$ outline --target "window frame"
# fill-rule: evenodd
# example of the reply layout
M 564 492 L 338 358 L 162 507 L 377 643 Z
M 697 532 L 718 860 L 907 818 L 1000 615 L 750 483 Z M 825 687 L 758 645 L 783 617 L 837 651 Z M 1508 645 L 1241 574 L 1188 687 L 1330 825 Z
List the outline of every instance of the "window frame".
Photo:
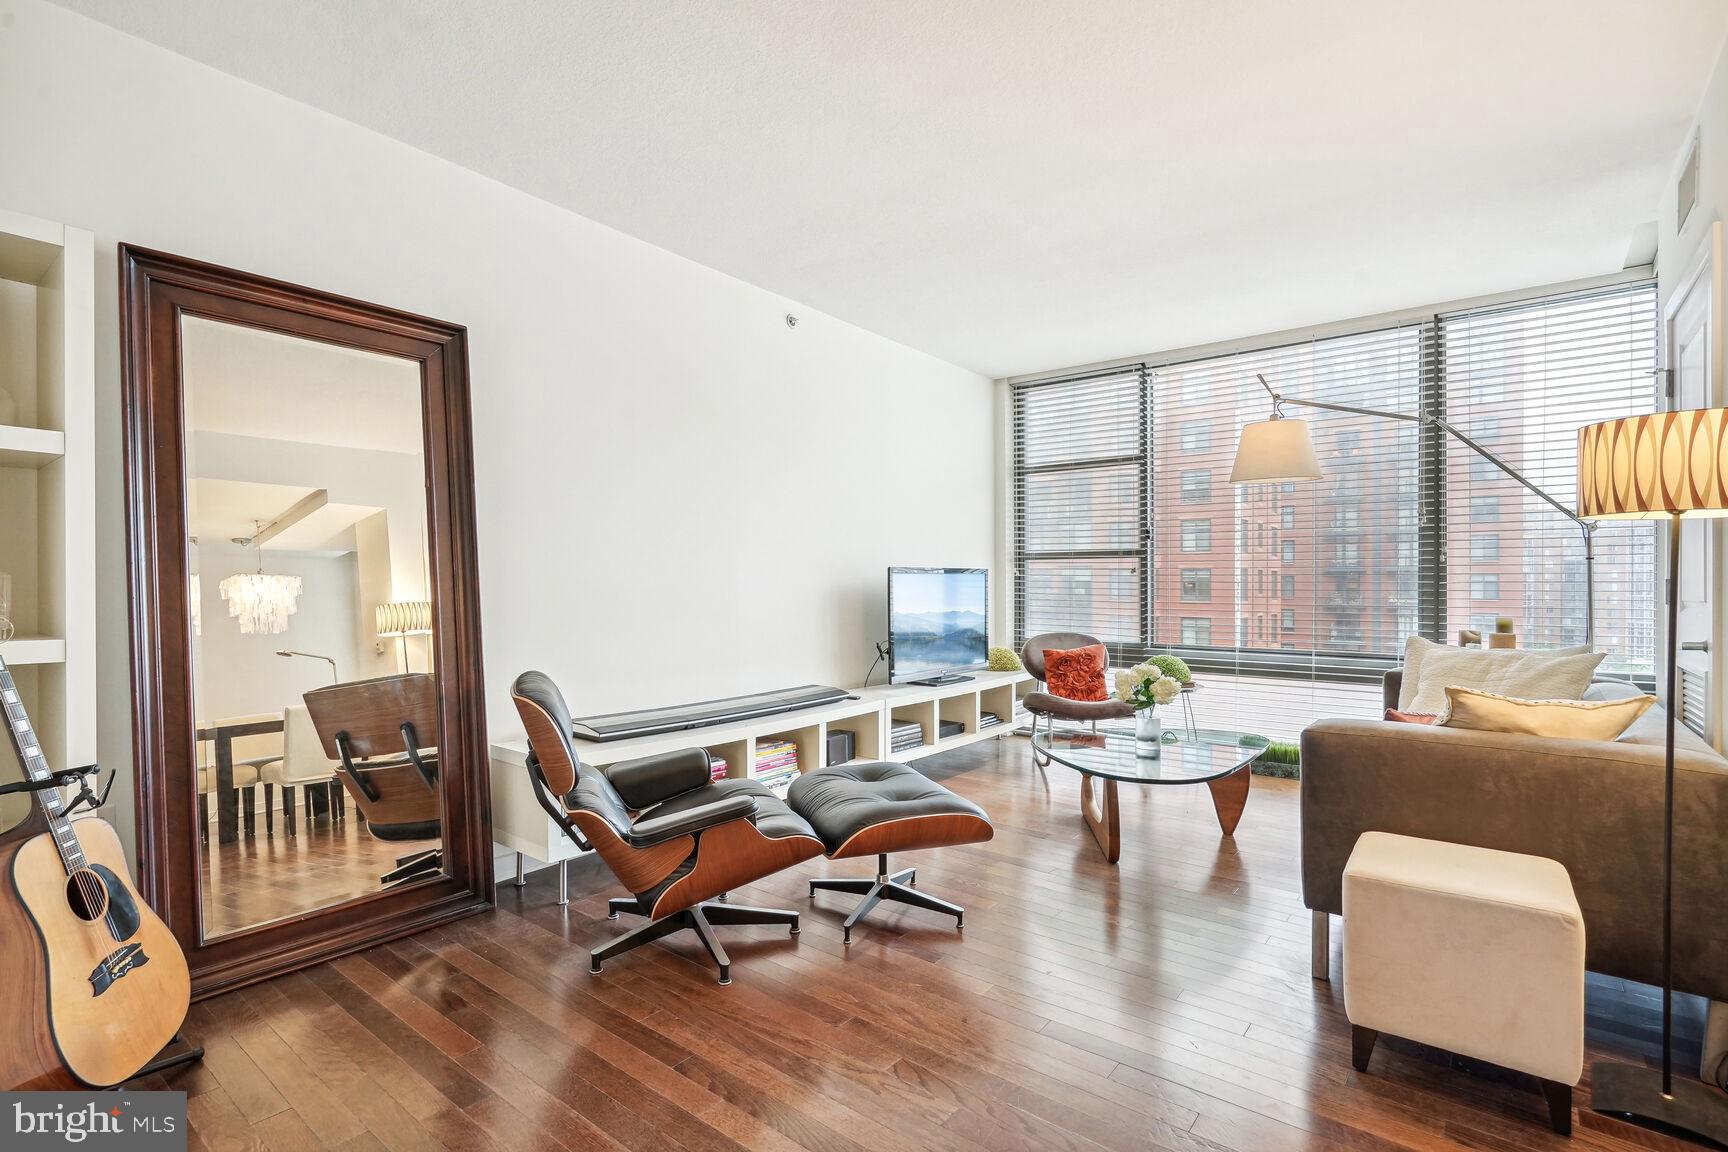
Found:
M 1598 294 L 1653 292 L 1654 280 L 1646 275 L 1511 294 L 1480 305 L 1468 303 L 1413 311 L 1390 321 L 1352 327 L 1348 324 L 1322 326 L 1298 339 L 1249 340 L 1098 369 L 1007 381 L 1013 444 L 1012 595 L 1016 633 L 1024 634 L 1026 574 L 1030 560 L 1134 558 L 1143 579 L 1138 639 L 1110 644 L 1113 661 L 1136 662 L 1158 651 L 1174 651 L 1198 670 L 1335 682 L 1370 682 L 1400 663 L 1402 654 L 1327 651 L 1317 633 L 1314 646 L 1301 648 L 1302 659 L 1293 664 L 1287 655 L 1228 645 L 1244 624 L 1242 615 L 1208 646 L 1154 642 L 1158 613 L 1152 477 L 1156 474 L 1153 431 L 1154 374 L 1234 355 L 1249 355 L 1400 328 L 1417 330 L 1422 344 L 1418 411 L 1446 418 L 1448 399 L 1484 403 L 1481 382 L 1449 377 L 1446 362 L 1446 328 L 1458 318 L 1486 310 L 1549 306 Z M 1025 510 L 1019 396 L 1024 389 L 1138 374 L 1140 451 L 1137 456 L 1090 458 L 1064 465 L 1073 468 L 1138 464 L 1140 477 L 1139 518 L 1141 537 L 1138 548 L 1027 552 L 1021 530 Z M 1504 520 L 1504 506 L 1498 495 L 1481 494 L 1473 499 L 1464 524 L 1449 525 L 1449 499 L 1484 469 L 1467 463 L 1459 485 L 1448 487 L 1448 471 L 1460 459 L 1473 460 L 1467 449 L 1452 444 L 1438 428 L 1423 423 L 1411 491 L 1427 511 L 1416 520 L 1411 586 L 1406 594 L 1416 633 L 1441 642 L 1448 609 L 1448 531 L 1460 531 L 1467 536 Z M 1204 429 L 1210 434 L 1214 412 L 1202 416 L 1187 405 L 1193 374 L 1184 374 L 1175 396 L 1163 399 L 1158 410 L 1177 423 L 1176 444 Z M 1188 555 L 1234 545 L 1240 553 L 1250 551 L 1238 537 L 1246 522 L 1233 527 L 1223 545 L 1214 538 Z M 1182 498 L 1181 490 L 1162 531 L 1180 530 L 1181 510 L 1201 502 Z M 1274 506 L 1298 491 L 1298 484 L 1285 482 L 1265 487 Z M 1481 439 L 1498 442 L 1505 433 L 1497 417 L 1487 416 Z M 1291 566 L 1282 556 L 1284 541 L 1276 541 L 1270 551 L 1274 568 Z M 1281 600 L 1290 601 L 1291 572 L 1276 577 Z M 1490 499 L 1500 506 L 1501 516 L 1493 521 L 1481 515 Z M 1357 446 L 1341 438 L 1332 448 L 1347 453 Z M 1180 617 L 1180 595 L 1164 611 Z M 1264 520 L 1255 519 L 1256 532 L 1264 532 Z M 1238 564 L 1259 558 L 1238 555 Z M 1511 392 L 1502 381 L 1496 394 Z M 1648 677 L 1632 676 L 1646 688 Z

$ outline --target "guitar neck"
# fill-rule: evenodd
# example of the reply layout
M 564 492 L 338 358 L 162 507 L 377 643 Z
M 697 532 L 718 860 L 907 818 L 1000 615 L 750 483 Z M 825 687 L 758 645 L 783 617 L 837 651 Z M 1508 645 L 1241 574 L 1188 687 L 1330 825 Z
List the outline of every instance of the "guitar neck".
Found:
M 0 708 L 4 711 L 8 735 L 25 776 L 32 781 L 47 781 L 52 775 L 24 706 L 15 681 L 3 658 L 0 658 Z M 66 816 L 63 796 L 58 788 L 46 788 L 34 794 L 47 819 L 52 837 L 68 873 L 88 867 L 88 863 L 71 822 Z

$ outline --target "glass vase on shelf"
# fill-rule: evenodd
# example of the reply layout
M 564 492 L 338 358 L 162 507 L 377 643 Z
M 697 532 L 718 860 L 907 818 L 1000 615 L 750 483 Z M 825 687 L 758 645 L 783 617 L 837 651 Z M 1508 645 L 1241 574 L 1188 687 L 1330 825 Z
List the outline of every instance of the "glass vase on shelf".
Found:
M 1156 705 L 1137 709 L 1134 715 L 1135 725 L 1136 754 L 1143 757 L 1156 758 L 1161 754 L 1162 728 Z

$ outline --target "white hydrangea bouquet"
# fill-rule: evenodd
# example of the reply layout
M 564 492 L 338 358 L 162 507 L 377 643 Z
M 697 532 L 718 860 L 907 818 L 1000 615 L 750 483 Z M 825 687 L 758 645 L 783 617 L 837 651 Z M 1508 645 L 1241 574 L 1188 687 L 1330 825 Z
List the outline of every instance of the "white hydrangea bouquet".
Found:
M 1153 757 L 1158 755 L 1162 732 L 1156 709 L 1158 705 L 1171 703 L 1181 691 L 1181 683 L 1153 664 L 1141 664 L 1117 673 L 1115 679 L 1115 697 L 1133 706 L 1135 710 L 1137 753 Z
M 1134 706 L 1137 711 L 1148 709 L 1172 702 L 1180 692 L 1181 684 L 1153 664 L 1140 664 L 1128 669 L 1117 672 L 1115 678 L 1116 698 Z

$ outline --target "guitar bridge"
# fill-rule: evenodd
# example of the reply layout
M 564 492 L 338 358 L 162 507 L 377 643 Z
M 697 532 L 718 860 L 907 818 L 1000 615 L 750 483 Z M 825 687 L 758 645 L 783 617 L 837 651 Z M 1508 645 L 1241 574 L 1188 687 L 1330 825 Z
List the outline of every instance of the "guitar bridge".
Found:
M 117 981 L 134 969 L 148 963 L 149 959 L 141 944 L 133 943 L 118 949 L 103 959 L 92 972 L 89 979 L 93 987 L 95 996 L 100 996 Z

